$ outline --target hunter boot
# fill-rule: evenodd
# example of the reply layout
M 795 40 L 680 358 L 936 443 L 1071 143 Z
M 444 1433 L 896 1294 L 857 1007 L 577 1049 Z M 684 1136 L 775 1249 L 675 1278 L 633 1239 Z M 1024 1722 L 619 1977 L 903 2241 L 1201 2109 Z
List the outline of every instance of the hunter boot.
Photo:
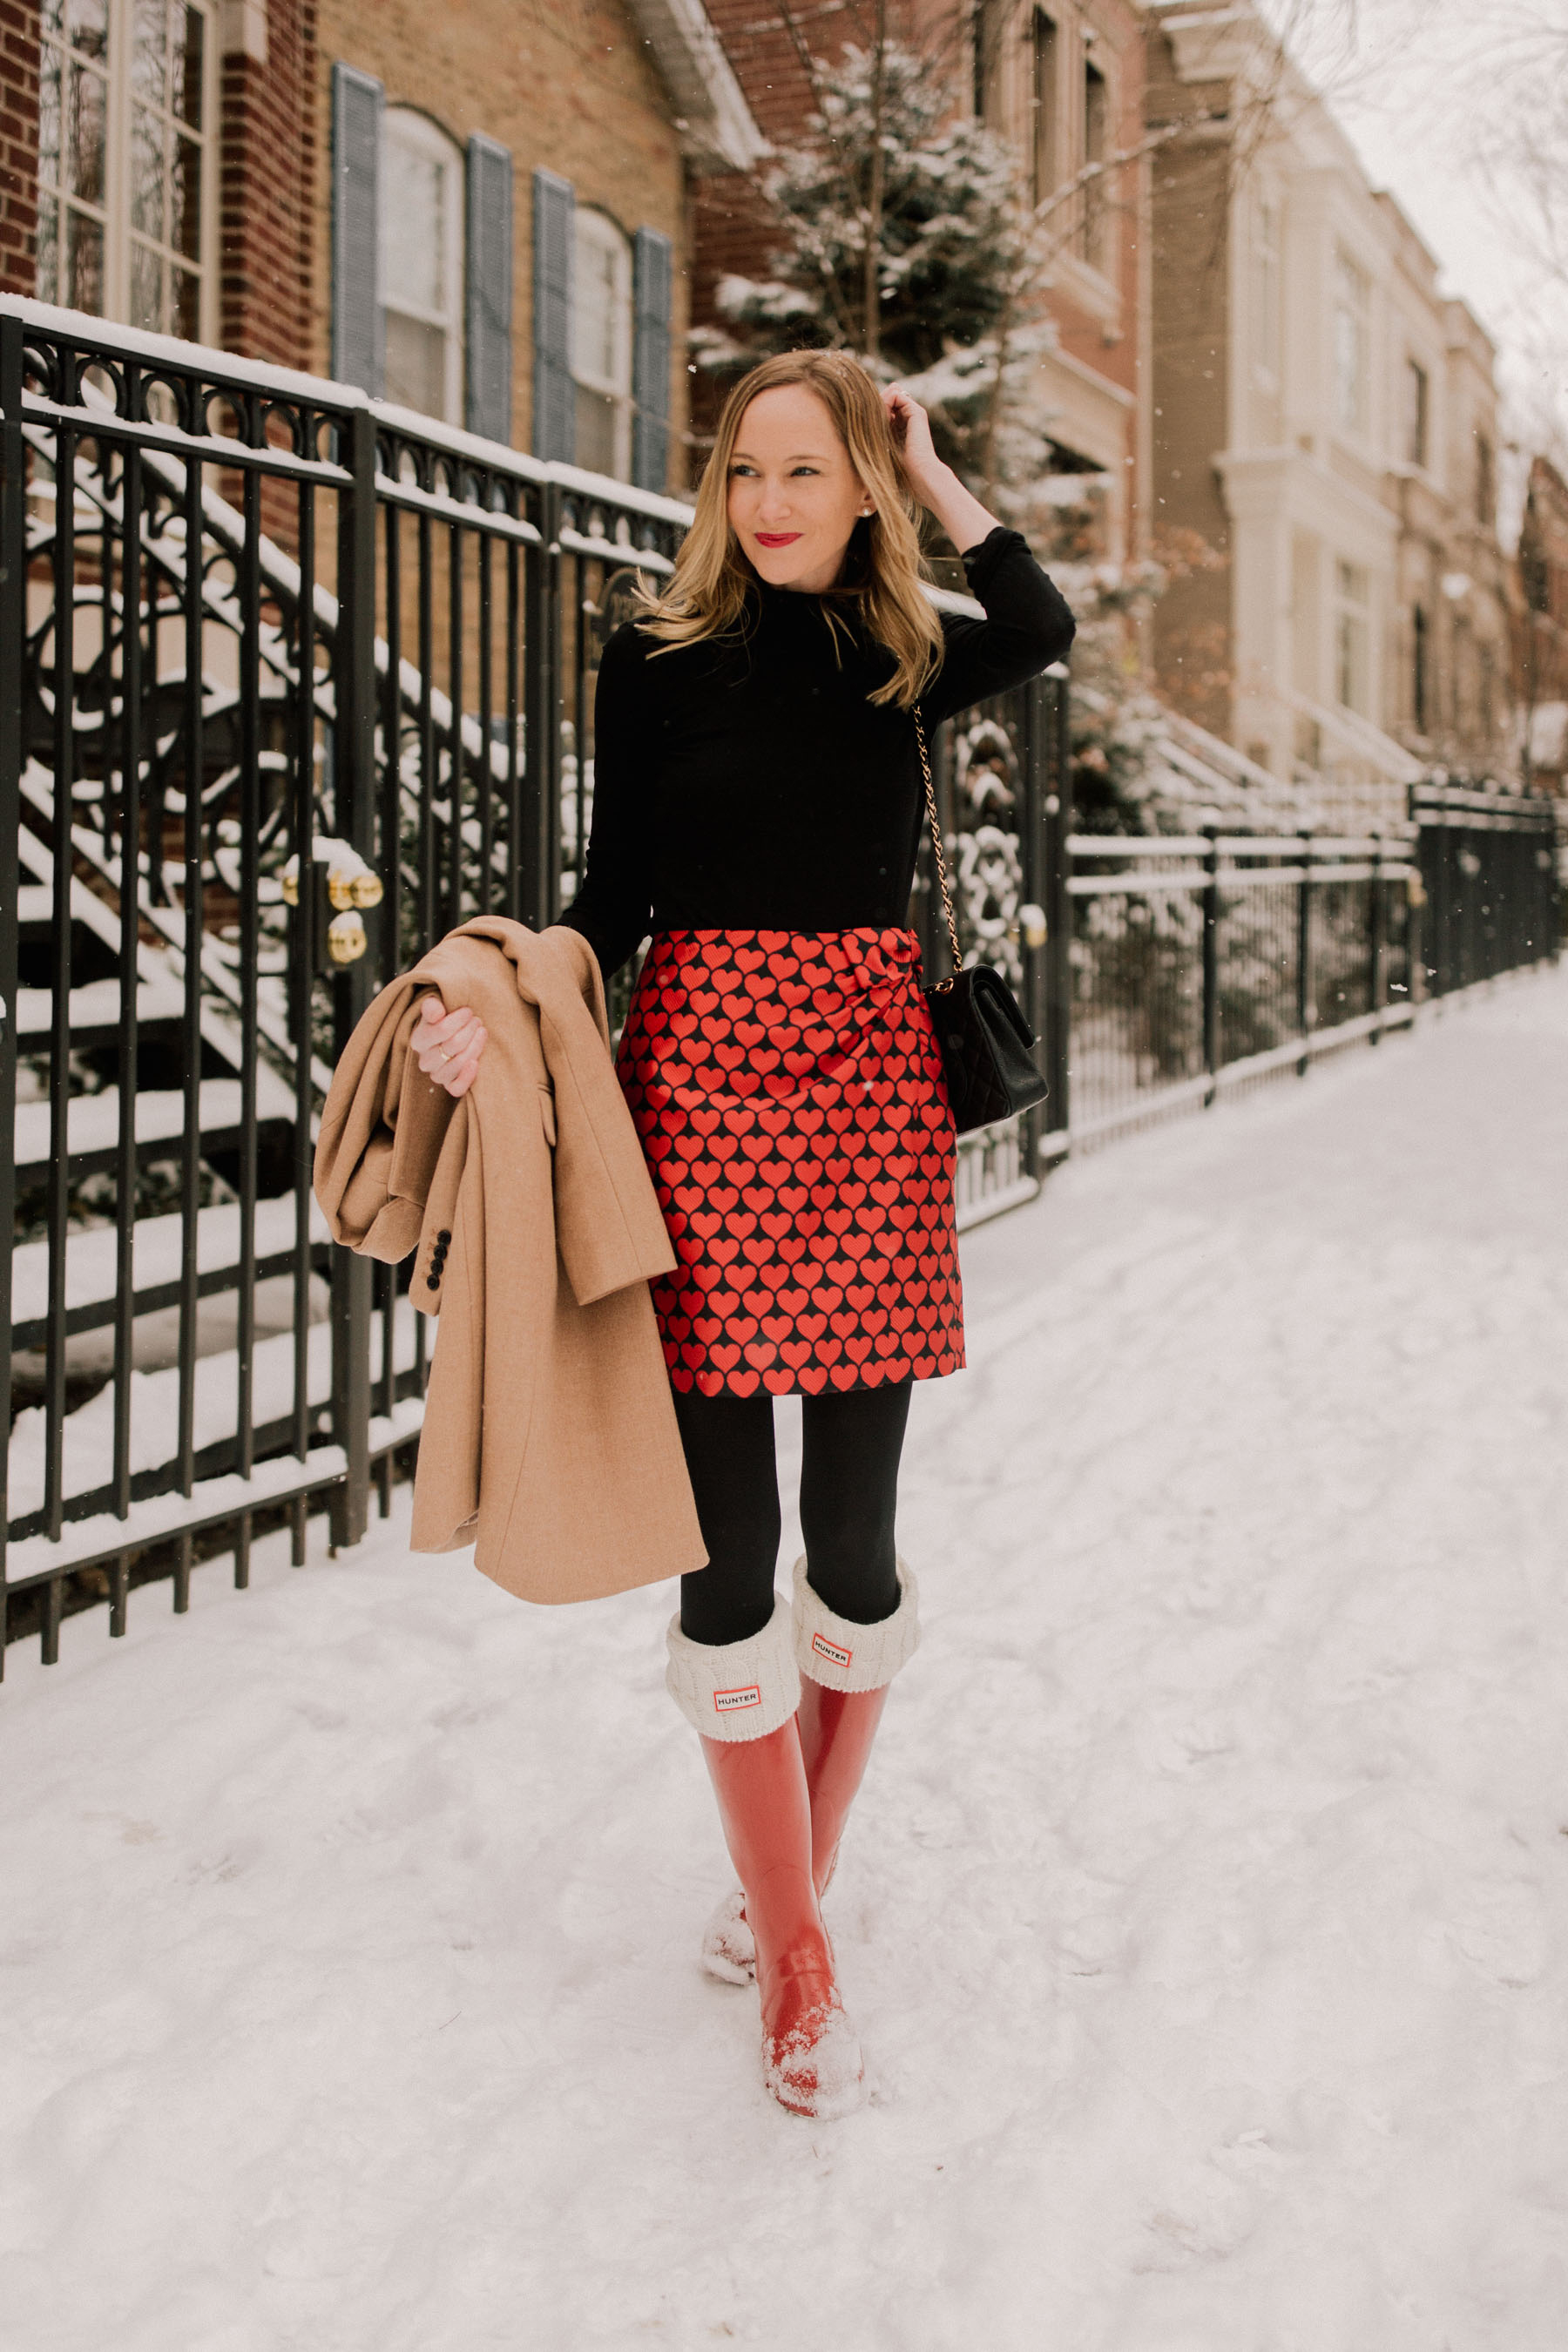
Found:
M 803 1678 L 800 1715 L 801 1742 L 812 1807 L 814 1880 L 820 1898 L 832 1877 L 848 1814 L 863 1778 L 891 1683 L 919 1643 L 918 1591 L 912 1573 L 901 1560 L 898 1561 L 899 1605 L 891 1616 L 870 1625 L 857 1624 L 832 1612 L 808 1582 L 805 1559 L 799 1559 L 794 1570 L 794 1622 L 797 1663 Z
M 801 1748 L 811 1806 L 814 1882 L 820 1900 L 832 1876 L 847 1816 L 862 1780 L 891 1682 L 919 1643 L 918 1592 L 912 1572 L 899 1560 L 900 1604 L 893 1616 L 871 1625 L 856 1624 L 831 1612 L 809 1584 L 805 1559 L 795 1564 L 794 1624 L 796 1660 L 802 1678 L 799 1717 Z M 755 1964 L 744 1894 L 739 1889 L 723 1898 L 708 1923 L 702 1944 L 702 1964 L 714 1976 L 736 1984 L 749 1979 Z
M 731 1860 L 740 1876 L 762 2011 L 763 2077 L 772 2096 L 793 2113 L 825 2120 L 845 2116 L 864 2103 L 864 2071 L 859 2047 L 842 2007 L 813 1878 L 811 1804 L 801 1754 L 797 1717 L 798 1683 L 788 1617 L 779 1603 L 760 1636 L 726 1646 L 693 1643 L 671 1622 L 668 1686 L 698 1731 Z

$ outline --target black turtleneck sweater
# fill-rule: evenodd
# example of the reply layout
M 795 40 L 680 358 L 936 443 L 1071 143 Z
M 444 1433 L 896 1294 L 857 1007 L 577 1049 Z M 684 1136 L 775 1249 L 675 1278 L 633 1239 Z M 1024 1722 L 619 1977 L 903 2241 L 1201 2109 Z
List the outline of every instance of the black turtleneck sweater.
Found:
M 924 809 L 916 732 L 910 712 L 867 698 L 891 673 L 892 656 L 875 644 L 837 645 L 818 597 L 758 583 L 742 630 L 690 646 L 663 648 L 631 622 L 606 643 L 596 685 L 594 810 L 584 882 L 562 920 L 589 940 L 607 980 L 651 930 L 741 928 L 815 930 L 905 925 Z M 1022 683 L 1067 653 L 1075 627 L 1068 605 L 1016 533 L 998 528 L 963 559 L 985 619 L 942 613 L 944 656 L 920 704 L 927 730 L 980 699 Z

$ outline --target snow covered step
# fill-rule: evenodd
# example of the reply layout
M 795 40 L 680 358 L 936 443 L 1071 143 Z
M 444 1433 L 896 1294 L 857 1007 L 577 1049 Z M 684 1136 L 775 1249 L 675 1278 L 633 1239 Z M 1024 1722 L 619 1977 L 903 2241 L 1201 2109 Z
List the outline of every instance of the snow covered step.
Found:
M 112 1153 L 117 1145 L 120 1114 L 118 1087 L 111 1087 L 96 1095 L 77 1097 L 68 1104 L 68 1149 L 72 1159 Z M 135 1129 L 138 1145 L 181 1139 L 184 1131 L 185 1098 L 181 1090 L 139 1092 L 135 1108 Z M 50 1157 L 50 1106 L 47 1101 L 16 1105 L 14 1151 L 19 1177 L 46 1168 Z M 237 1078 L 208 1078 L 200 1082 L 199 1127 L 204 1137 L 238 1129 L 242 1116 L 242 1089 Z M 296 1106 L 291 1090 L 264 1065 L 258 1071 L 257 1114 L 258 1121 L 292 1120 Z
M 54 862 L 52 854 L 24 824 L 16 835 L 19 863 L 34 876 L 33 883 L 22 886 L 18 893 L 20 920 L 30 924 L 52 924 Z M 72 920 L 87 926 L 103 944 L 118 953 L 120 940 L 119 910 L 73 874 L 70 885 L 70 912 Z
M 128 1518 L 121 1521 L 108 1511 L 68 1523 L 58 1544 L 40 1534 L 8 1547 L 7 1567 L 13 1591 L 44 1574 L 61 1573 L 126 1549 L 134 1549 L 192 1527 L 230 1518 L 235 1513 L 279 1500 L 342 1476 L 347 1459 L 341 1446 L 325 1444 L 312 1447 L 304 1463 L 290 1455 L 274 1456 L 256 1466 L 248 1481 L 231 1472 L 197 1482 L 189 1500 L 175 1493 L 156 1494 L 132 1503 Z M 416 1435 L 423 1423 L 424 1398 L 399 1398 L 390 1415 L 373 1414 L 368 1425 L 373 1455 Z
M 176 1459 L 180 1376 L 178 1367 L 130 1374 L 132 1475 L 163 1469 Z M 68 1498 L 98 1494 L 108 1483 L 113 1460 L 114 1387 L 111 1382 L 64 1421 L 64 1490 Z M 203 1359 L 195 1393 L 195 1444 L 197 1454 L 237 1433 L 238 1356 L 233 1350 Z M 286 1331 L 258 1342 L 252 1351 L 251 1425 L 258 1430 L 286 1421 L 294 1406 L 294 1333 Z M 13 1428 L 10 1454 L 10 1510 L 14 1519 L 25 1518 L 43 1506 L 47 1431 L 45 1407 L 22 1411 Z M 310 1328 L 307 1346 L 307 1392 L 311 1408 L 325 1408 L 331 1394 L 331 1325 L 324 1320 Z M 399 1297 L 395 1315 L 394 1370 L 411 1370 L 416 1357 L 416 1314 L 407 1297 Z M 371 1319 L 372 1380 L 380 1378 L 384 1317 Z
M 240 1059 L 239 983 L 232 954 L 206 931 L 201 945 L 202 1037 L 234 1067 Z M 117 955 L 119 947 L 118 878 L 100 840 L 82 825 L 72 825 L 73 853 L 101 877 L 106 896 L 101 898 L 76 877 L 71 882 L 71 913 Z M 178 980 L 184 973 L 184 914 L 177 907 L 156 904 L 147 896 L 143 881 L 140 910 L 143 924 L 161 934 L 163 945 L 138 944 L 138 972 L 145 982 L 171 973 Z M 265 974 L 256 1014 L 264 1049 L 287 1073 L 296 1055 L 287 1010 L 279 993 L 279 974 Z M 38 887 L 51 890 L 54 874 L 53 854 L 24 824 L 18 835 L 18 855 Z M 52 785 L 48 773 L 31 761 L 23 777 L 24 797 L 52 821 Z M 318 1093 L 324 1097 L 331 1086 L 331 1066 L 311 1054 L 311 1076 Z
M 110 978 L 69 990 L 69 1024 L 73 1037 L 89 1029 L 118 1029 L 121 1014 L 121 989 L 118 978 Z M 184 989 L 172 974 L 142 982 L 137 988 L 137 1021 L 142 1025 L 181 1019 L 184 1012 Z M 18 1038 L 49 1034 L 53 1019 L 53 992 L 47 988 L 24 987 L 17 991 L 16 1025 Z
M 68 1313 L 114 1300 L 118 1234 L 112 1225 L 70 1233 L 66 1250 L 66 1304 Z M 178 1213 L 137 1221 L 133 1235 L 133 1287 L 137 1294 L 153 1294 L 179 1284 L 183 1255 L 183 1220 Z M 197 1274 L 212 1274 L 238 1264 L 240 1231 L 240 1204 L 229 1202 L 200 1209 L 196 1222 Z M 19 1246 L 13 1256 L 13 1321 L 17 1328 L 42 1318 L 47 1308 L 48 1244 L 40 1240 Z M 291 1193 L 257 1202 L 254 1228 L 257 1259 L 262 1263 L 292 1251 L 295 1234 L 295 1201 Z M 325 1220 L 313 1200 L 310 1204 L 310 1233 L 313 1242 L 328 1240 Z

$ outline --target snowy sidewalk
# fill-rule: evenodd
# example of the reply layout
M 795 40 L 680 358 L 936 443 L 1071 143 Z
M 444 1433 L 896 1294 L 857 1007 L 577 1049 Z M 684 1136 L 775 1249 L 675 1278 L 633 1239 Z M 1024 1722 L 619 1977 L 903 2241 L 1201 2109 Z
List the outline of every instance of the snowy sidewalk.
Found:
M 1379 1048 L 1066 1167 L 1039 1202 L 966 1238 L 973 1371 L 916 1399 L 900 1538 L 921 1575 L 926 1643 L 898 1689 L 829 1906 L 847 1995 L 875 2070 L 874 2104 L 847 2124 L 814 2128 L 773 2110 L 757 2083 L 752 2000 L 698 1974 L 697 1932 L 729 1875 L 696 1747 L 660 1687 L 668 1591 L 554 1613 L 510 1601 L 458 1557 L 412 1560 L 386 1528 L 357 1558 L 292 1572 L 264 1547 L 248 1597 L 203 1570 L 184 1624 L 146 1593 L 112 1649 L 99 1616 L 67 1623 L 60 1668 L 14 1655 L 0 1705 L 0 2293 L 7 2352 L 545 2352 L 740 2343 L 800 2352 L 1560 2352 L 1568 2295 L 1568 971 L 1517 983 Z

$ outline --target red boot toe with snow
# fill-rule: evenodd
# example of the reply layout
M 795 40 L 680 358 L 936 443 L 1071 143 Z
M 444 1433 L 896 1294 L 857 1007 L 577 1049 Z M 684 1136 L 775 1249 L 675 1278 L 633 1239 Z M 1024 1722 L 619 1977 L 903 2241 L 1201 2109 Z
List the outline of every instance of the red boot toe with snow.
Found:
M 763 2068 L 768 2090 L 789 2111 L 825 2121 L 847 2115 L 864 2103 L 864 2069 L 859 2046 L 842 2007 L 811 1870 L 811 1811 L 795 1717 L 773 1731 L 749 1742 L 701 1738 L 703 1753 L 717 1797 L 726 1841 L 745 1892 L 745 1916 L 754 1941 L 763 2029 Z
M 752 1638 L 723 1645 L 697 1644 L 681 1632 L 678 1619 L 668 1629 L 668 1687 L 699 1734 L 730 1854 L 742 1881 L 742 1897 L 723 1907 L 731 1916 L 723 1926 L 743 1933 L 752 1951 L 739 1945 L 721 1972 L 743 1981 L 745 1958 L 753 1956 L 762 2011 L 763 2075 L 768 2090 L 787 2110 L 821 2120 L 847 2115 L 864 2099 L 864 2070 L 858 2042 L 844 2013 L 813 1876 L 812 1810 L 802 1756 L 797 1714 L 800 1688 L 788 1611 L 777 1604 L 769 1623 Z

